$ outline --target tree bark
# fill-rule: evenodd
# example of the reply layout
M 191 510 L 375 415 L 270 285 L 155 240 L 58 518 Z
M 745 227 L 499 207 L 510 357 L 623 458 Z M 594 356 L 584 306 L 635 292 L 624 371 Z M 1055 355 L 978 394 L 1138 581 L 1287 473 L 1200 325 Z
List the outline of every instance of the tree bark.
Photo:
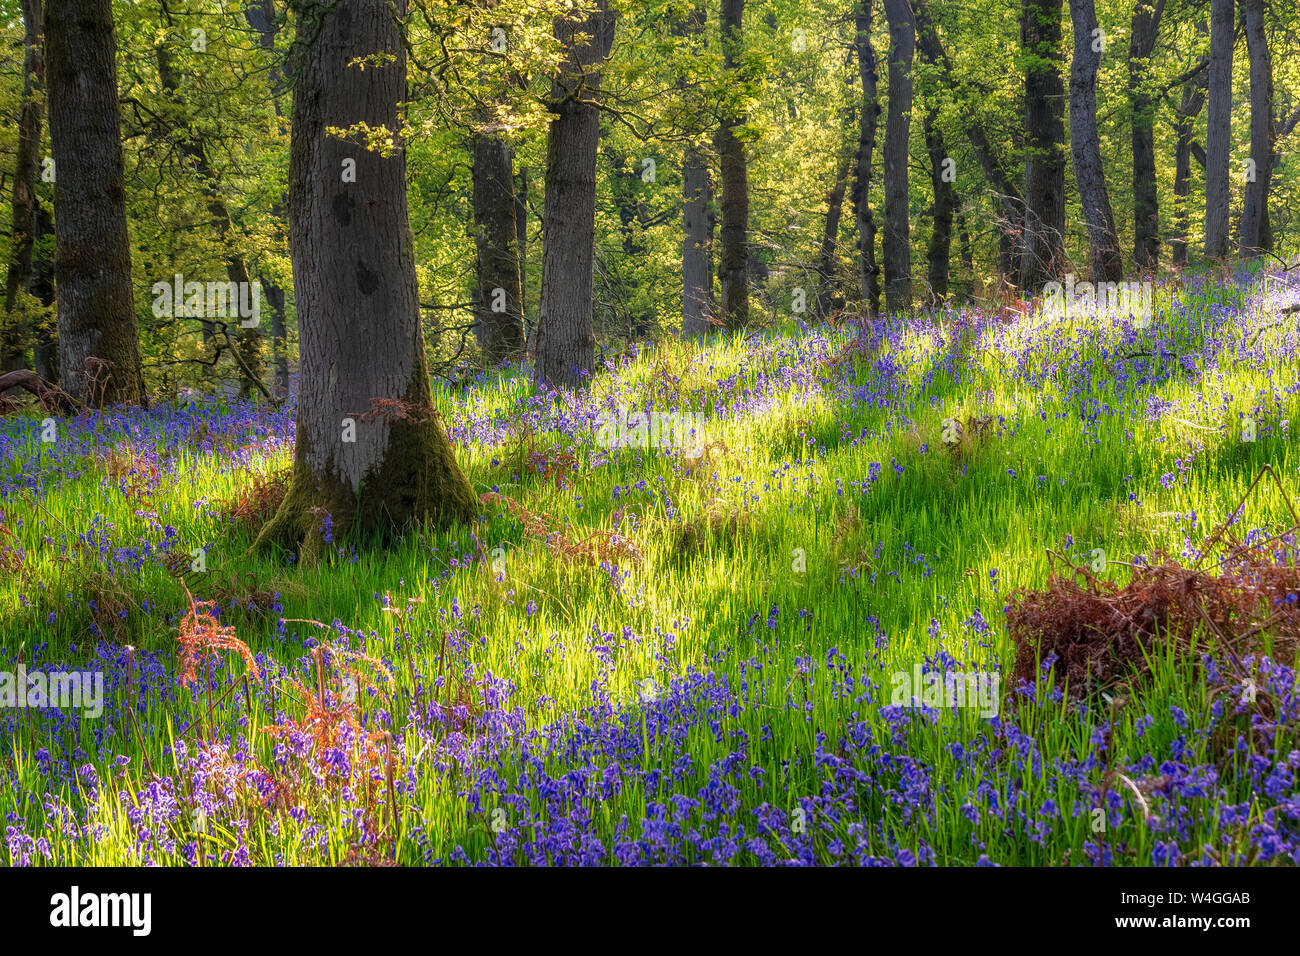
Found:
M 1239 239 L 1240 255 L 1244 258 L 1258 255 L 1265 245 L 1268 195 L 1273 164 L 1273 146 L 1276 136 L 1273 112 L 1273 80 L 1271 58 L 1264 26 L 1264 0 L 1243 0 L 1251 95 L 1251 158 L 1255 164 L 1253 181 L 1247 178 Z
M 1191 166 L 1196 120 L 1204 106 L 1207 88 L 1205 68 L 1208 64 L 1208 54 L 1200 58 L 1201 72 L 1184 81 L 1174 123 L 1175 138 L 1174 225 L 1170 240 L 1173 265 L 1181 267 L 1187 263 L 1187 239 L 1189 231 L 1189 198 L 1191 186 Z M 1208 33 L 1208 26 L 1203 20 L 1198 26 L 1198 33 Z
M 711 173 L 706 159 L 700 150 L 688 146 L 683 158 L 683 335 L 698 336 L 708 331 L 708 318 L 713 309 L 712 297 L 713 277 L 712 260 L 713 230 Z
M 126 213 L 115 56 L 116 46 L 111 0 L 47 0 L 47 67 L 51 141 L 55 166 L 54 190 L 58 316 L 63 389 L 76 398 L 95 403 L 139 403 L 145 399 L 131 275 L 131 258 Z
M 816 313 L 821 319 L 829 316 L 834 310 L 844 308 L 844 298 L 837 289 L 835 278 L 835 254 L 839 244 L 839 231 L 845 194 L 853 162 L 853 154 L 847 153 L 839 163 L 832 186 L 826 197 L 827 210 L 818 258 L 818 285 L 816 307 Z
M 550 125 L 543 220 L 543 267 L 535 366 L 536 381 L 558 387 L 576 385 L 592 372 L 595 361 L 592 289 L 593 285 L 596 173 L 600 112 L 600 63 L 607 57 L 612 45 L 615 23 L 606 0 L 597 0 L 595 11 L 586 20 L 555 19 L 554 34 L 564 47 L 565 56 L 553 84 L 551 110 L 555 115 Z
M 1149 66 L 1148 61 L 1154 49 L 1166 0 L 1136 0 L 1132 14 L 1129 54 L 1129 97 L 1132 115 L 1131 140 L 1133 159 L 1134 203 L 1134 265 L 1140 272 L 1151 273 L 1157 268 L 1159 256 L 1159 211 L 1154 136 L 1155 100 L 1147 87 Z
M 1097 23 L 1094 0 L 1069 0 L 1074 40 L 1070 85 L 1070 129 L 1074 169 L 1089 239 L 1090 259 L 1093 281 L 1117 282 L 1123 278 L 1123 259 L 1118 239 L 1102 161 L 1096 114 L 1096 81 L 1101 56 L 1095 34 Z
M 477 285 L 475 318 L 480 330 L 484 361 L 490 368 L 521 354 L 524 347 L 523 296 L 519 257 L 518 229 L 512 154 L 506 142 L 500 137 L 479 134 L 473 138 L 473 209 L 477 258 Z
M 729 108 L 722 120 L 717 139 L 721 178 L 722 210 L 720 266 L 721 316 L 727 328 L 733 330 L 745 327 L 749 320 L 748 248 L 749 195 L 747 162 L 743 144 L 735 133 L 744 123 L 744 117 Z M 731 77 L 737 76 L 743 41 L 743 23 L 744 0 L 721 0 L 721 39 L 724 56 L 724 71 Z
M 683 187 L 682 240 L 682 334 L 689 337 L 700 336 L 707 332 L 713 307 L 713 276 L 712 257 L 713 229 L 711 173 L 706 155 L 693 143 L 684 148 L 682 167 Z M 674 22 L 674 35 L 684 38 L 695 47 L 704 31 L 707 15 L 703 3 L 693 3 L 688 11 Z M 679 90 L 685 90 L 687 79 L 682 75 L 677 84 Z
M 871 42 L 873 0 L 858 0 L 855 17 L 856 34 L 855 41 L 862 99 L 859 105 L 859 133 L 852 197 L 855 209 L 856 229 L 858 236 L 858 273 L 860 293 L 870 315 L 878 314 L 880 310 L 880 282 L 875 256 L 875 226 L 870 204 L 870 192 L 874 147 L 880 109 L 878 99 L 878 80 L 874 51 Z
M 910 309 L 912 302 L 911 254 L 910 247 L 910 196 L 908 178 L 910 123 L 913 99 L 912 66 L 914 47 L 914 26 L 908 0 L 883 0 L 890 33 L 889 76 L 889 98 L 884 151 L 885 221 L 882 252 L 884 269 L 886 310 L 893 315 Z
M 19 299 L 19 294 L 29 292 L 33 277 L 33 253 L 35 237 L 37 199 L 35 191 L 40 149 L 44 91 L 44 30 L 40 0 L 22 0 L 25 40 L 24 75 L 12 200 L 11 251 L 6 278 L 3 321 L 8 329 L 0 339 L 0 371 L 8 371 L 25 367 L 27 342 L 32 336 L 31 322 Z
M 271 343 L 273 376 L 272 389 L 276 396 L 287 397 L 289 390 L 289 367 L 288 358 L 285 291 L 276 281 L 263 274 L 260 279 L 264 295 L 271 308 Z M 273 54 L 278 27 L 275 14 L 274 0 L 257 0 L 246 9 L 246 19 L 259 34 L 259 44 L 264 51 Z M 271 68 L 269 79 L 274 111 L 281 129 L 284 129 L 280 94 L 284 79 L 278 63 Z M 274 217 L 281 225 L 285 222 L 284 198 L 282 194 L 274 209 Z
M 1063 273 L 1064 259 L 1065 169 L 1064 92 L 1061 75 L 1062 0 L 1023 0 L 1021 27 L 1022 48 L 1027 60 L 1026 79 L 1026 203 L 1021 241 L 1020 284 L 1022 289 L 1034 289 Z
M 51 308 L 56 302 L 53 253 L 51 248 L 54 229 L 50 206 L 38 202 L 36 210 L 36 251 L 34 255 L 33 274 L 30 291 L 51 317 L 35 329 L 34 342 L 34 366 L 37 375 L 49 382 L 59 381 L 59 358 L 57 321 Z
M 81 410 L 81 405 L 64 391 L 26 368 L 0 373 L 0 395 L 12 388 L 21 388 L 33 395 L 45 406 L 56 408 L 68 413 L 74 413 Z
M 400 138 L 399 104 L 406 100 L 406 55 L 397 18 L 406 15 L 406 0 L 354 0 L 320 11 L 312 0 L 294 0 L 295 9 L 312 28 L 302 42 L 295 74 L 289 177 L 290 248 L 300 329 L 301 376 L 297 414 L 294 472 L 290 490 L 277 514 L 258 536 L 257 547 L 291 548 L 301 541 L 303 561 L 316 560 L 328 542 L 323 515 L 330 515 L 333 535 L 396 529 L 421 521 L 467 520 L 476 513 L 475 497 L 433 412 L 421 322 L 406 190 L 406 153 Z M 326 132 L 364 122 L 371 129 L 388 129 L 398 143 L 388 156 Z M 355 182 L 342 182 L 343 160 L 355 160 Z M 379 54 L 386 59 L 360 67 L 349 65 L 354 59 Z
M 996 192 L 995 201 L 1002 211 L 1003 227 L 999 240 L 999 268 L 1004 276 L 1019 276 L 1009 229 L 1018 229 L 1024 217 L 1025 199 L 1004 163 L 997 154 L 984 129 L 977 123 L 968 123 L 965 132 L 986 179 Z M 927 62 L 939 68 L 947 86 L 955 92 L 961 92 L 951 61 L 945 51 L 923 0 L 912 0 L 913 18 L 916 26 L 917 44 Z
M 955 185 L 945 177 L 949 155 L 943 135 L 937 124 L 937 110 L 932 106 L 927 112 L 924 122 L 927 151 L 930 159 L 933 200 L 931 233 L 927 251 L 928 269 L 929 303 L 932 307 L 940 305 L 947 299 L 949 291 L 952 231 L 956 200 Z
M 1210 57 L 1208 91 L 1208 120 L 1206 150 L 1206 184 L 1205 255 L 1213 259 L 1225 257 L 1229 251 L 1229 164 L 1231 145 L 1232 65 L 1235 25 L 1233 0 L 1211 0 L 1210 33 Z
M 174 103 L 180 117 L 168 134 L 174 136 L 178 153 L 188 161 L 199 181 L 200 190 L 207 201 L 209 213 L 221 243 L 226 246 L 225 267 L 228 281 L 235 283 L 238 288 L 251 287 L 251 273 L 245 259 L 232 244 L 233 218 L 221 194 L 218 176 L 212 166 L 204 138 L 184 114 L 187 108 L 180 95 L 180 78 L 171 61 L 168 45 L 172 40 L 165 38 L 156 48 L 156 58 L 161 88 Z M 240 377 L 242 397 L 247 397 L 254 388 L 265 391 L 261 378 L 261 332 L 258 326 L 244 326 L 241 320 L 234 323 L 236 332 L 231 338 L 241 361 L 236 363 Z M 205 343 L 214 333 L 214 324 L 209 317 L 203 324 Z
M 528 199 L 529 179 L 527 167 L 521 167 L 517 172 L 517 190 L 515 198 L 515 217 L 520 276 L 521 300 L 521 315 L 525 329 L 525 345 L 527 341 L 527 263 L 528 241 Z

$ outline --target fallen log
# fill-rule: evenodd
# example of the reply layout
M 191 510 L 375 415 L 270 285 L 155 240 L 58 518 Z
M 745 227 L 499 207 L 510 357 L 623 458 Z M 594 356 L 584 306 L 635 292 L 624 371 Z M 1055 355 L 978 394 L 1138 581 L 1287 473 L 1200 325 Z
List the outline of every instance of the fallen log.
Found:
M 47 382 L 30 370 L 20 369 L 0 375 L 0 395 L 11 388 L 21 388 L 35 396 L 44 409 L 57 409 L 70 413 L 82 411 L 82 406 L 77 400 L 57 386 Z

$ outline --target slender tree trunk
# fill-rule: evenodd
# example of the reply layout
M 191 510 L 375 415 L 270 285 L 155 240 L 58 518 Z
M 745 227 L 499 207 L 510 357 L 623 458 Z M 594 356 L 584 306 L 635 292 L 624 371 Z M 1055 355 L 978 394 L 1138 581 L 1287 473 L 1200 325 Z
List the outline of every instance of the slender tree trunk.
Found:
M 263 277 L 262 284 L 264 294 L 271 311 L 273 374 L 273 391 L 276 396 L 287 397 L 289 388 L 289 372 L 287 350 L 287 333 L 284 289 L 272 280 Z
M 832 187 L 826 196 L 827 208 L 822 240 L 818 257 L 818 284 L 816 314 L 823 319 L 836 310 L 844 307 L 844 298 L 836 288 L 835 271 L 835 254 L 839 244 L 839 232 L 844 199 L 853 163 L 853 156 L 851 152 L 844 155 L 837 169 Z
M 529 180 L 527 168 L 522 166 L 517 172 L 517 190 L 515 198 L 515 220 L 520 271 L 521 315 L 524 321 L 526 343 L 528 326 L 527 315 L 527 262 L 528 240 L 528 196 Z
M 1024 289 L 1034 289 L 1063 273 L 1064 259 L 1065 168 L 1064 93 L 1061 75 L 1062 0 L 1023 0 L 1021 27 L 1022 48 L 1027 60 L 1026 79 L 1026 205 L 1023 229 L 1019 284 Z
M 85 402 L 138 403 L 145 400 L 131 273 L 131 259 L 126 213 L 115 56 L 116 46 L 111 0 L 47 0 L 47 68 L 51 142 L 55 167 L 56 266 L 62 382 L 63 390 Z
M 19 120 L 16 164 L 12 194 L 11 251 L 5 285 L 4 314 L 0 320 L 7 328 L 0 328 L 0 372 L 24 368 L 27 342 L 33 331 L 25 309 L 20 305 L 19 294 L 29 292 L 32 281 L 37 199 L 35 189 L 38 168 L 44 93 L 44 32 L 40 0 L 22 0 L 25 38 L 24 78 Z
M 180 78 L 171 61 L 168 44 L 173 41 L 165 38 L 156 48 L 156 59 L 162 90 L 176 102 L 177 111 L 182 117 L 168 133 L 176 138 L 176 149 L 193 167 L 219 239 L 227 249 L 225 264 L 227 279 L 239 288 L 251 288 L 252 276 L 245 258 L 232 246 L 233 218 L 221 194 L 218 176 L 211 165 L 205 139 L 183 115 L 187 108 L 180 95 Z M 227 324 L 227 330 L 233 325 L 233 333 L 228 336 L 237 352 L 242 397 L 247 397 L 254 388 L 266 394 L 262 381 L 260 335 L 260 327 L 256 325 L 244 326 L 242 319 L 238 318 Z M 205 342 L 214 334 L 215 322 L 208 316 L 203 323 Z
M 712 195 L 711 175 L 707 161 L 699 149 L 687 147 L 683 162 L 683 334 L 689 336 L 703 335 L 708 329 L 708 317 L 712 311 L 713 271 L 712 266 L 713 222 L 711 211 Z
M 1223 258 L 1229 253 L 1229 165 L 1231 144 L 1232 71 L 1235 20 L 1233 0 L 1211 0 L 1210 35 L 1210 57 L 1208 91 L 1208 120 L 1206 150 L 1206 186 L 1205 253 L 1208 258 Z
M 293 0 L 296 13 L 317 19 L 301 48 L 295 74 L 289 182 L 290 244 L 300 328 L 301 372 L 293 480 L 284 504 L 258 537 L 257 547 L 293 547 L 301 541 L 303 561 L 317 559 L 328 543 L 324 514 L 330 517 L 333 535 L 397 528 L 426 520 L 468 520 L 476 511 L 476 499 L 432 410 L 406 192 L 406 151 L 400 146 L 386 156 L 326 132 L 363 123 L 401 138 L 399 104 L 406 100 L 406 55 L 397 18 L 406 15 L 406 0 L 354 0 L 320 11 L 312 0 Z M 344 159 L 355 160 L 355 182 L 342 182 Z M 377 54 L 385 58 L 359 69 L 352 61 Z
M 958 229 L 959 247 L 959 253 L 963 274 L 963 288 L 967 294 L 973 292 L 974 280 L 974 264 L 973 251 L 966 213 L 966 203 L 958 196 L 956 208 L 956 217 Z
M 1195 122 L 1204 103 L 1205 95 L 1204 87 L 1194 88 L 1190 83 L 1185 85 L 1175 126 L 1176 138 L 1174 196 L 1174 227 L 1170 241 L 1173 263 L 1177 266 L 1185 266 L 1187 262 L 1187 240 L 1189 229 L 1189 199 L 1191 187 L 1191 163 Z
M 693 142 L 684 149 L 682 165 L 683 188 L 682 239 L 682 335 L 699 336 L 708 331 L 708 321 L 713 309 L 712 295 L 713 289 L 712 248 L 713 234 L 711 173 L 706 154 Z M 707 21 L 707 14 L 703 3 L 693 2 L 688 10 L 673 22 L 674 34 L 686 40 L 694 51 L 703 45 L 702 37 Z M 678 90 L 685 90 L 688 80 L 683 74 L 677 81 Z
M 749 196 L 747 165 L 743 144 L 735 133 L 746 121 L 733 110 L 728 110 L 722 120 L 717 139 L 721 178 L 722 208 L 720 276 L 722 317 L 728 329 L 744 328 L 749 320 L 748 245 Z M 721 0 L 721 31 L 725 72 L 734 78 L 738 73 L 743 42 L 743 23 L 744 0 Z
M 859 106 L 859 135 L 852 197 L 854 202 L 859 251 L 858 268 L 860 294 L 870 314 L 878 314 L 880 310 L 880 284 L 875 255 L 875 226 L 870 204 L 870 191 L 874 149 L 879 113 L 877 68 L 871 40 L 873 0 L 858 0 L 855 17 L 856 33 L 855 43 L 861 91 L 861 102 Z
M 1174 195 L 1174 227 L 1170 241 L 1173 265 L 1180 267 L 1186 266 L 1190 215 L 1191 166 L 1196 120 L 1204 106 L 1207 88 L 1206 72 L 1210 58 L 1206 55 L 1199 59 L 1200 72 L 1184 81 L 1174 124 L 1176 141 Z M 1201 35 L 1208 33 L 1208 24 L 1203 21 L 1196 26 Z
M 1270 157 L 1271 169 L 1276 170 L 1282 157 L 1276 145 L 1288 137 L 1300 122 L 1300 109 L 1296 109 L 1286 118 L 1275 118 L 1272 125 L 1273 133 L 1273 145 Z M 1271 252 L 1274 248 L 1274 237 L 1266 194 L 1261 211 L 1261 217 L 1259 247 L 1261 251 Z
M 497 136 L 475 135 L 473 146 L 473 208 L 477 257 L 477 285 L 475 317 L 480 330 L 484 360 L 489 367 L 520 355 L 524 347 L 523 296 L 519 257 L 518 228 L 512 154 L 504 140 Z
M 272 389 L 276 396 L 287 397 L 289 390 L 289 369 L 287 339 L 286 295 L 283 286 L 263 273 L 260 278 L 264 295 L 271 308 L 271 343 L 273 376 Z M 262 49 L 273 55 L 278 27 L 275 14 L 274 0 L 257 0 L 246 9 L 246 19 L 259 34 L 259 43 Z M 284 117 L 280 94 L 284 80 L 280 66 L 276 64 L 271 69 L 269 80 L 274 111 L 281 130 L 284 131 Z M 285 224 L 285 197 L 282 193 L 272 213 L 279 224 Z
M 1251 97 L 1251 159 L 1254 163 L 1253 176 L 1247 178 L 1239 241 L 1240 255 L 1245 258 L 1257 255 L 1265 246 L 1268 196 L 1273 163 L 1273 145 L 1276 135 L 1273 113 L 1273 82 L 1271 56 L 1264 27 L 1264 0 L 1243 0 L 1246 38 L 1248 50 Z
M 910 196 L 908 178 L 910 128 L 913 94 L 911 73 L 914 47 L 914 26 L 908 0 L 884 0 L 884 8 L 890 32 L 889 75 L 889 100 L 884 148 L 885 218 L 883 249 L 886 310 L 895 315 L 912 307 L 912 291 L 910 236 Z
M 1118 239 L 1102 161 L 1096 114 L 1096 83 L 1101 54 L 1094 0 L 1069 0 L 1074 40 L 1074 48 L 1070 84 L 1070 129 L 1074 169 L 1089 239 L 1090 259 L 1093 281 L 1116 282 L 1123 278 L 1123 259 Z
M 49 251 L 54 231 L 54 226 L 49 206 L 38 202 L 36 212 L 36 241 L 37 249 L 34 256 L 33 275 L 30 292 L 45 309 L 49 311 L 56 301 L 53 254 Z M 44 321 L 35 329 L 34 342 L 34 367 L 37 374 L 47 382 L 60 381 L 57 321 L 52 318 Z
M 1133 159 L 1134 205 L 1134 261 L 1136 269 L 1149 274 L 1157 267 L 1159 256 L 1159 212 L 1154 135 L 1155 100 L 1148 88 L 1149 59 L 1154 49 L 1166 0 L 1136 0 L 1132 14 L 1129 55 L 1129 97 L 1132 114 L 1131 140 Z
M 948 150 L 942 133 L 937 124 L 937 108 L 931 107 L 926 113 L 924 128 L 931 169 L 931 181 L 934 200 L 932 210 L 932 228 L 927 254 L 928 264 L 929 304 L 934 307 L 941 304 L 948 298 L 949 288 L 952 231 L 956 197 L 954 182 L 948 174 L 950 168 Z
M 535 367 L 536 380 L 555 386 L 576 385 L 592 372 L 595 362 L 595 341 L 593 321 L 594 227 L 600 110 L 600 63 L 609 55 L 616 21 L 605 0 L 597 0 L 595 11 L 585 20 L 555 19 L 553 32 L 565 49 L 565 57 L 553 84 L 553 118 L 549 131 L 543 230 L 543 268 Z
M 1004 276 L 1017 276 L 1019 272 L 1009 230 L 1018 230 L 1024 218 L 1025 200 L 1007 168 L 996 152 L 985 130 L 976 121 L 966 125 L 966 134 L 986 179 L 995 191 L 995 198 L 1003 217 L 1002 232 L 999 238 L 999 268 Z M 928 63 L 938 67 L 947 86 L 955 90 L 959 89 L 954 69 L 931 20 L 924 0 L 912 0 L 913 17 L 916 27 L 917 44 Z

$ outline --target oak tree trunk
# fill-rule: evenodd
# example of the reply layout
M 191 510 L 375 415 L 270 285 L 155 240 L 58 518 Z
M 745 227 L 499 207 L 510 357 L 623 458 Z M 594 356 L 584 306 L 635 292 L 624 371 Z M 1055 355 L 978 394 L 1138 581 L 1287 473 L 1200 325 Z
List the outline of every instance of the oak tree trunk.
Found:
M 978 122 L 968 122 L 965 133 L 985 177 L 995 192 L 994 199 L 1002 217 L 1002 229 L 999 239 L 999 268 L 1004 276 L 1016 276 L 1018 272 L 1010 231 L 1018 230 L 1024 217 L 1025 200 L 1020 190 L 1015 184 L 1007 166 L 995 151 L 986 131 Z M 965 97 L 967 93 L 960 88 L 952 63 L 942 45 L 924 0 L 912 0 L 913 19 L 916 27 L 917 44 L 928 63 L 939 68 L 944 82 L 952 91 Z
M 406 153 L 400 139 L 399 104 L 406 99 L 406 56 L 396 16 L 405 15 L 406 0 L 350 0 L 321 12 L 311 0 L 295 0 L 299 13 L 318 18 L 303 42 L 295 72 L 289 179 L 290 246 L 299 319 L 301 367 L 293 480 L 282 507 L 260 534 L 256 546 L 292 548 L 301 541 L 303 560 L 317 559 L 331 534 L 393 530 L 419 521 L 467 520 L 477 511 L 474 495 L 432 410 L 406 193 Z M 359 123 L 390 131 L 398 146 L 387 156 L 327 132 L 328 127 L 347 129 Z M 355 181 L 343 181 L 344 160 L 355 161 Z M 384 60 L 350 65 L 357 58 L 378 55 Z
M 707 332 L 713 308 L 713 281 L 712 248 L 713 244 L 712 179 L 707 157 L 697 144 L 693 143 L 685 147 L 682 161 L 683 195 L 682 228 L 682 335 L 699 336 Z M 692 50 L 699 49 L 707 15 L 703 3 L 693 3 L 684 15 L 674 20 L 674 35 L 684 38 Z M 679 90 L 686 90 L 688 80 L 683 74 L 676 83 Z
M 227 253 L 225 257 L 226 277 L 238 289 L 251 288 L 252 276 L 244 257 L 233 245 L 234 220 L 222 195 L 218 177 L 210 161 L 205 137 L 186 117 L 187 108 L 180 94 L 180 77 L 171 61 L 168 44 L 173 40 L 165 37 L 155 50 L 161 88 L 174 101 L 179 119 L 168 133 L 174 137 L 177 151 L 192 168 L 199 182 L 200 190 L 207 202 L 211 223 Z M 211 316 L 203 319 L 204 341 L 211 339 L 218 329 L 235 351 L 241 396 L 246 397 L 254 390 L 267 394 L 262 380 L 261 333 L 259 325 L 245 325 L 241 317 L 219 325 Z
M 50 133 L 55 167 L 54 210 L 56 246 L 56 276 L 62 388 L 87 403 L 139 403 L 145 400 L 131 273 L 131 258 L 126 213 L 116 67 L 116 42 L 111 0 L 47 0 L 47 69 Z

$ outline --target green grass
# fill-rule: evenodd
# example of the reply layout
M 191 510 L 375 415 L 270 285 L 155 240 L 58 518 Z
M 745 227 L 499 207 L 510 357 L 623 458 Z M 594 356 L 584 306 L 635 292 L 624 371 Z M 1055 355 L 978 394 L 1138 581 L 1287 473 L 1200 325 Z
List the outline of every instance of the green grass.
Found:
M 621 821 L 636 835 L 652 802 L 668 794 L 645 784 L 644 772 L 690 755 L 696 768 L 675 789 L 694 796 L 743 730 L 760 779 L 737 773 L 737 801 L 748 810 L 767 802 L 787 813 L 817 794 L 829 770 L 810 761 L 822 733 L 828 750 L 859 721 L 888 749 L 889 676 L 942 648 L 971 669 L 1010 672 L 1014 657 L 1001 612 L 1010 591 L 1045 585 L 1051 549 L 1084 564 L 1093 548 L 1120 562 L 1194 544 L 1233 509 L 1262 466 L 1271 463 L 1295 494 L 1296 346 L 1281 328 L 1260 333 L 1271 358 L 1235 360 L 1222 349 L 1217 366 L 1138 388 L 1116 389 L 1106 370 L 1119 346 L 1120 330 L 1106 321 L 1041 322 L 1007 331 L 1024 352 L 955 346 L 953 327 L 920 327 L 840 374 L 817 364 L 843 347 L 846 334 L 652 349 L 592 390 L 620 405 L 685 400 L 708 415 L 709 467 L 697 468 L 677 452 L 600 449 L 578 436 L 538 430 L 531 451 L 555 448 L 577 457 L 563 488 L 525 467 L 515 442 L 461 444 L 457 454 L 477 491 L 496 488 L 579 538 L 601 528 L 629 536 L 643 557 L 619 588 L 605 571 L 562 560 L 501 509 L 489 508 L 478 526 L 413 534 L 381 551 L 355 541 L 312 569 L 248 555 L 254 530 L 226 521 L 221 506 L 248 486 L 252 469 L 268 473 L 291 462 L 285 449 L 235 466 L 224 455 L 172 448 L 177 467 L 144 502 L 130 500 L 105 479 L 102 449 L 89 449 L 81 478 L 0 501 L 4 522 L 25 551 L 24 572 L 0 579 L 0 625 L 10 657 L 21 645 L 28 660 L 86 662 L 94 638 L 86 605 L 103 557 L 78 541 L 98 514 L 118 543 L 161 536 L 140 509 L 176 528 L 179 553 L 206 546 L 207 575 L 233 577 L 279 594 L 283 612 L 227 612 L 242 641 L 315 686 L 303 638 L 325 635 L 300 619 L 346 625 L 351 649 L 390 662 L 391 676 L 362 691 L 358 711 L 376 728 L 380 709 L 402 713 L 417 692 L 410 674 L 447 678 L 439 694 L 476 702 L 484 673 L 512 681 L 511 705 L 534 730 L 586 709 L 597 681 L 645 740 L 637 783 L 592 806 L 596 829 L 610 844 Z M 816 858 L 831 862 L 835 842 L 867 841 L 881 856 L 924 846 L 938 863 L 1079 864 L 1095 834 L 1081 787 L 1052 763 L 1081 764 L 1108 709 L 1045 700 L 1008 718 L 1034 745 L 1027 757 L 970 711 L 947 711 L 933 725 L 917 719 L 893 749 L 924 765 L 928 792 L 919 809 L 889 798 L 906 774 L 897 767 L 870 765 L 880 785 L 862 787 L 852 808 L 807 818 Z M 70 755 L 75 741 L 27 713 L 3 751 L 12 784 L 0 791 L 0 815 L 17 814 L 30 834 L 50 834 L 50 861 L 76 865 L 140 862 L 131 815 L 154 769 L 182 790 L 194 769 L 174 756 L 172 744 L 207 709 L 204 697 L 151 690 L 135 726 L 115 726 L 99 747 L 93 720 L 79 723 L 80 746 L 107 784 L 92 800 L 68 776 L 40 771 L 34 751 L 55 741 Z M 496 859 L 490 811 L 464 796 L 477 758 L 511 781 L 529 767 L 514 748 L 456 760 L 433 748 L 416 767 L 409 747 L 399 776 L 401 823 L 369 838 L 339 816 L 348 801 L 340 790 L 303 784 L 296 794 L 318 827 L 238 798 L 202 839 L 218 857 L 242 846 L 252 862 L 338 862 L 363 843 L 408 864 L 448 856 L 460 845 L 471 861 Z M 1187 662 L 1164 657 L 1116 716 L 1109 761 L 1163 760 L 1182 734 L 1188 766 L 1212 762 L 1208 689 Z M 1248 858 L 1262 803 L 1243 754 L 1220 763 L 1219 798 L 1177 803 L 1191 818 L 1179 848 Z M 130 609 L 119 638 L 174 672 L 177 616 L 186 604 L 179 581 L 153 561 L 140 572 L 106 575 Z M 698 671 L 768 699 L 718 716 L 724 733 L 696 721 L 677 741 L 647 720 L 637 692 L 648 677 L 662 687 Z M 1211 304 L 1243 308 L 1242 291 L 1210 285 L 1201 293 L 1157 292 L 1157 319 L 1142 335 L 1180 353 L 1204 349 Z M 981 743 L 1007 751 L 993 760 L 1030 811 L 1051 798 L 1061 809 L 1041 843 L 989 813 L 979 774 L 950 751 Z M 255 686 L 250 712 L 239 688 L 223 703 L 217 728 L 262 767 L 275 766 L 274 739 L 256 730 L 301 707 L 289 698 Z M 447 420 L 517 418 L 530 386 L 510 378 L 437 399 Z M 1148 863 L 1159 835 L 1132 794 L 1111 777 L 1122 808 L 1103 836 L 1121 862 Z M 104 829 L 95 839 L 65 838 L 49 825 L 39 795 L 47 790 Z M 1247 502 L 1241 529 L 1289 525 L 1282 497 L 1269 486 Z M 161 824 L 149 858 L 180 863 L 194 826 L 186 818 Z M 987 435 L 950 450 L 940 438 L 945 418 L 993 417 Z M 846 395 L 883 386 L 877 357 L 900 368 L 882 394 L 902 401 L 893 407 L 847 406 Z M 6 422 L 9 436 L 25 433 L 10 466 L 43 452 L 35 419 Z M 839 693 L 825 660 L 833 646 L 852 664 L 853 693 Z M 1239 344 L 1270 317 L 1246 311 L 1218 333 Z M 1253 823 L 1220 823 L 1218 803 L 1248 803 Z M 546 808 L 534 790 L 528 808 L 500 803 L 512 824 Z M 1257 440 L 1241 441 L 1236 414 L 1257 407 Z M 716 418 L 744 390 L 761 400 L 755 408 Z M 1297 742 L 1294 722 L 1273 742 L 1280 762 Z M 992 628 L 982 642 L 966 624 L 978 610 Z M 464 631 L 460 651 L 441 657 L 446 632 Z M 1153 396 L 1179 408 L 1156 419 L 1145 413 Z M 1106 763 L 1079 771 L 1087 785 L 1102 786 Z M 592 631 L 616 635 L 605 662 Z M 1122 583 L 1128 569 L 1111 563 L 1102 577 Z M 1175 725 L 1170 705 L 1189 714 L 1192 730 Z M 554 753 L 543 762 L 559 777 L 568 769 Z M 502 580 L 492 568 L 495 547 L 505 549 Z M 1043 376 L 1029 383 L 1010 374 L 1019 367 Z M 371 804 L 387 802 L 381 772 Z M 1147 713 L 1154 724 L 1140 736 L 1134 724 Z M 961 813 L 967 802 L 981 809 L 976 823 Z

